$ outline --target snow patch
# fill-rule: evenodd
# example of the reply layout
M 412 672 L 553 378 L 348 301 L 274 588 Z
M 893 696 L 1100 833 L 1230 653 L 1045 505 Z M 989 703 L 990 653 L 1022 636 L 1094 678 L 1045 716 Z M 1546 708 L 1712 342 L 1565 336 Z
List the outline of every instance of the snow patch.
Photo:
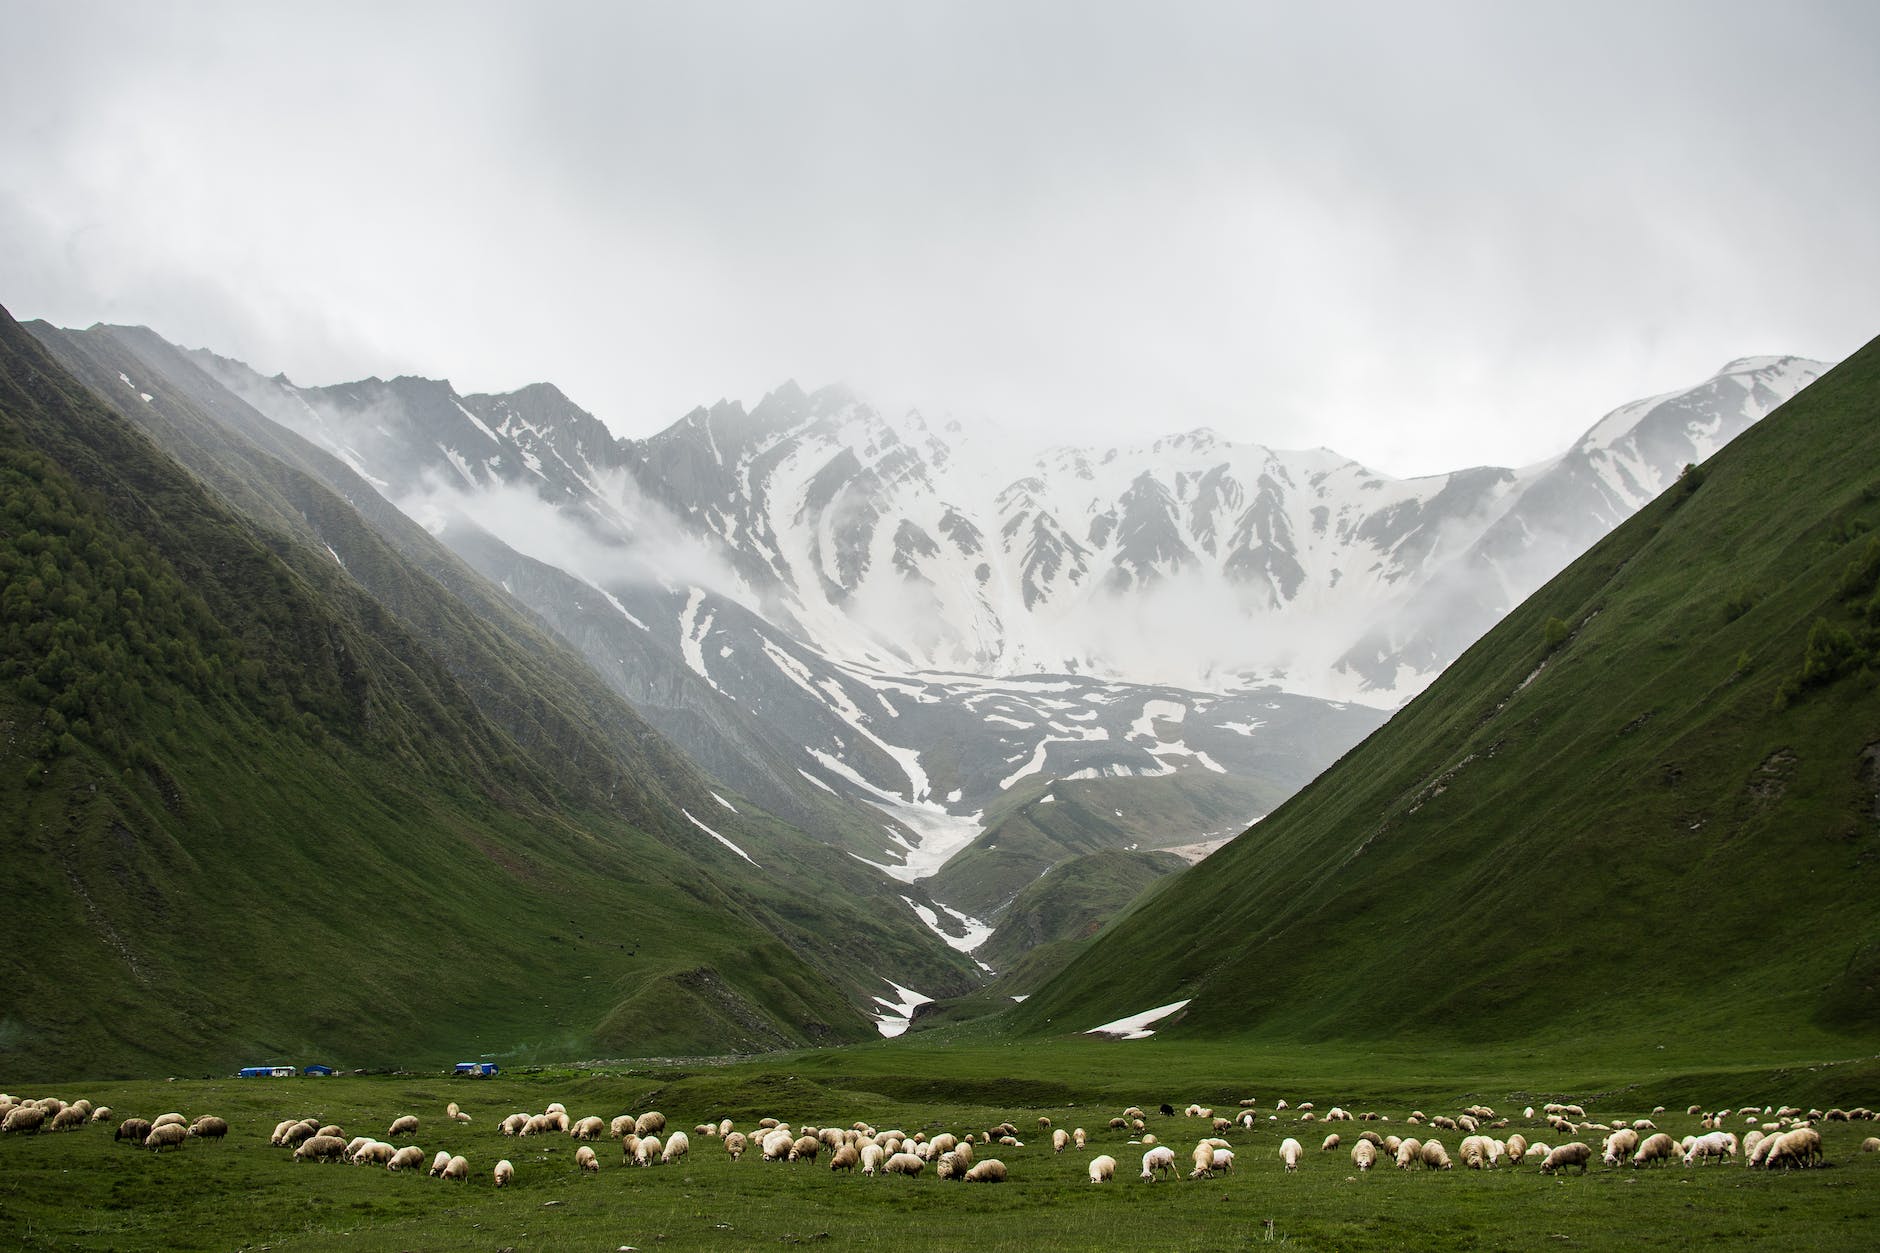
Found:
M 747 853 L 730 840 L 710 827 L 682 808 L 682 813 L 689 821 L 755 867 L 761 868 Z
M 715 801 L 728 810 L 734 813 L 739 812 L 728 800 L 714 791 L 710 793 L 713 797 Z
M 1126 1040 L 1141 1039 L 1156 1034 L 1148 1026 L 1182 1009 L 1191 1002 L 1190 998 L 1151 1009 L 1089 1029 L 1084 1033 Z
M 932 998 L 898 984 L 890 979 L 883 979 L 897 993 L 897 999 L 891 1000 L 877 996 L 872 999 L 882 1007 L 882 1012 L 873 1016 L 883 1037 L 896 1038 L 907 1030 L 914 1012 L 921 1005 L 933 1002 Z

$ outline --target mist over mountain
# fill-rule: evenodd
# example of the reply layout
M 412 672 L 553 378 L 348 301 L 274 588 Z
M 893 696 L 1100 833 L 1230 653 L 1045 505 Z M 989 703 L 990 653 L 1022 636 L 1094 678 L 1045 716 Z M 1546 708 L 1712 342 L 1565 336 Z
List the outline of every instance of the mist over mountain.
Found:
M 549 383 L 509 393 L 460 395 L 445 381 L 408 377 L 304 388 L 205 351 L 179 351 L 145 330 L 98 327 L 141 365 L 120 388 L 185 388 L 202 403 L 293 433 L 329 456 L 328 485 L 388 501 L 568 643 L 655 728 L 735 792 L 905 884 L 925 884 L 924 922 L 955 949 L 974 950 L 1022 890 L 1057 863 L 1103 851 L 1189 846 L 1197 857 L 1274 808 L 1376 727 L 1520 599 L 1665 486 L 1822 372 L 1822 364 L 1793 357 L 1739 359 L 1697 385 L 1614 409 L 1560 456 L 1527 468 L 1475 467 L 1421 479 L 1393 480 L 1331 450 L 1283 451 L 1191 431 L 1128 449 L 1053 449 L 1017 457 L 1008 440 L 912 412 L 891 420 L 847 388 L 780 386 L 748 410 L 733 401 L 698 408 L 649 440 L 622 440 Z

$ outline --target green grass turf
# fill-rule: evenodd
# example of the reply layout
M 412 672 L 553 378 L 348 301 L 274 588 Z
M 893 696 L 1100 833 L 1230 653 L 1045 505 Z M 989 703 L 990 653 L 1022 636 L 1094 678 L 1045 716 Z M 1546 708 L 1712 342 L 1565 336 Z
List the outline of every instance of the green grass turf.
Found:
M 1676 1137 L 1699 1129 L 1683 1108 L 1693 1100 L 1712 1108 L 1748 1100 L 1846 1106 L 1880 1087 L 1877 1064 L 1775 1059 L 1728 1070 L 1615 1072 L 1590 1059 L 1350 1050 L 1267 1050 L 1150 1041 L 1031 1045 L 888 1043 L 715 1066 L 649 1062 L 607 1071 L 555 1070 L 478 1082 L 431 1076 L 75 1084 L 30 1092 L 109 1102 L 117 1115 L 216 1112 L 231 1120 L 230 1138 L 157 1155 L 112 1142 L 108 1127 L 0 1139 L 0 1242 L 20 1248 L 672 1249 L 809 1244 L 844 1249 L 1247 1248 L 1269 1243 L 1321 1249 L 1681 1248 L 1721 1242 L 1738 1249 L 1868 1248 L 1880 1207 L 1880 1155 L 1858 1152 L 1874 1123 L 1824 1123 L 1825 1168 L 1768 1174 L 1734 1165 L 1604 1170 L 1551 1180 L 1530 1165 L 1490 1172 L 1354 1171 L 1347 1148 L 1363 1127 L 1404 1135 L 1410 1110 L 1452 1114 L 1477 1101 L 1494 1107 L 1532 1140 L 1561 1141 L 1520 1109 L 1554 1100 L 1584 1104 L 1591 1120 L 1648 1116 Z M 660 1108 L 674 1129 L 729 1116 L 748 1131 L 765 1114 L 803 1123 L 964 1132 L 1011 1120 L 1025 1144 L 978 1153 L 1007 1163 L 1010 1181 L 988 1187 L 920 1178 L 834 1176 L 825 1163 L 730 1162 L 716 1142 L 694 1135 L 691 1155 L 670 1167 L 624 1168 L 615 1144 L 599 1142 L 600 1175 L 582 1176 L 566 1135 L 505 1139 L 495 1129 L 502 1115 L 562 1101 L 574 1117 Z M 266 1139 L 282 1117 L 312 1115 L 376 1137 L 404 1112 L 421 1117 L 417 1145 L 466 1155 L 474 1173 L 464 1184 L 347 1165 L 297 1163 Z M 1178 1112 L 1194 1099 L 1232 1117 L 1242 1096 L 1257 1099 L 1258 1126 L 1230 1133 L 1238 1168 L 1213 1180 L 1141 1183 L 1141 1148 L 1106 1123 L 1131 1102 L 1184 1163 L 1204 1124 Z M 1268 1122 L 1278 1098 L 1387 1114 L 1391 1123 L 1299 1123 L 1296 1107 Z M 1089 1149 L 1055 1154 L 1038 1118 L 1091 1131 Z M 1308 1150 L 1297 1175 L 1282 1171 L 1276 1145 L 1291 1134 Z M 1085 1172 L 1098 1152 L 1118 1159 L 1117 1182 L 1093 1187 Z M 515 1163 L 515 1185 L 497 1191 L 489 1171 L 500 1157 Z M 468 1126 L 444 1118 L 451 1099 L 474 1115 Z M 1321 1139 L 1336 1129 L 1346 1145 L 1323 1153 Z M 1438 1132 L 1453 1155 L 1461 1135 Z

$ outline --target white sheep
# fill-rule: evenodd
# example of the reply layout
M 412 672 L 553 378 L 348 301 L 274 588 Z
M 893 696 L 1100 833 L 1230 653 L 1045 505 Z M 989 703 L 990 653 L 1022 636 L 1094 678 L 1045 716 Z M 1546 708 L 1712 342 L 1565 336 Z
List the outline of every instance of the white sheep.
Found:
M 371 1140 L 353 1153 L 350 1159 L 354 1164 L 363 1164 L 388 1165 L 398 1152 L 393 1145 L 381 1141 Z M 422 1159 L 421 1148 L 419 1154 Z
M 641 1115 L 636 1119 L 634 1129 L 636 1134 L 643 1135 L 664 1133 L 666 1125 L 666 1119 L 662 1112 L 650 1111 Z
M 587 1116 L 573 1123 L 568 1133 L 571 1137 L 578 1140 L 599 1140 L 607 1129 L 603 1120 L 597 1116 Z
M 1581 1142 L 1575 1141 L 1554 1148 L 1547 1155 L 1540 1168 L 1541 1173 L 1550 1174 L 1569 1166 L 1578 1165 L 1581 1174 L 1585 1174 L 1592 1155 L 1591 1147 Z
M 449 1164 L 451 1156 L 448 1150 L 439 1150 L 433 1159 L 429 1173 L 430 1177 L 441 1177 Z
M 1087 1142 L 1087 1134 L 1084 1128 L 1078 1127 L 1074 1129 L 1072 1139 L 1075 1148 L 1080 1151 L 1086 1148 Z
M 675 1131 L 669 1136 L 661 1154 L 662 1163 L 669 1164 L 686 1155 L 689 1151 L 689 1139 L 685 1131 Z
M 761 1145 L 763 1158 L 768 1161 L 783 1160 L 788 1156 L 794 1144 L 794 1138 L 787 1128 L 780 1127 L 769 1132 L 763 1140 Z
M 1100 1155 L 1090 1162 L 1088 1168 L 1088 1175 L 1092 1183 L 1103 1183 L 1113 1181 L 1116 1167 L 1116 1162 L 1114 1158 L 1108 1155 Z
M 453 1155 L 442 1173 L 442 1177 L 448 1180 L 468 1180 L 468 1163 L 466 1158 L 460 1155 Z
M 747 1146 L 747 1138 L 742 1132 L 732 1131 L 725 1136 L 723 1142 L 727 1153 L 731 1160 L 735 1161 L 740 1159 Z
M 885 1151 L 879 1144 L 867 1143 L 860 1148 L 860 1158 L 862 1174 L 874 1177 L 880 1173 L 887 1155 Z
M 1370 1140 L 1360 1140 L 1352 1146 L 1351 1155 L 1354 1166 L 1361 1171 L 1369 1171 L 1375 1163 L 1376 1155 L 1376 1147 Z
M 1421 1142 L 1413 1137 L 1401 1141 L 1396 1153 L 1396 1165 L 1401 1170 L 1408 1170 L 1412 1165 L 1421 1164 Z
M 1675 1149 L 1675 1144 L 1668 1134 L 1654 1133 L 1641 1142 L 1631 1159 L 1633 1167 L 1640 1167 L 1654 1163 L 1661 1164 L 1669 1160 Z
M 424 1151 L 417 1145 L 408 1145 L 395 1151 L 386 1162 L 387 1171 L 396 1172 L 420 1167 L 424 1159 Z
M 1339 1133 L 1333 1133 L 1326 1136 L 1321 1147 L 1321 1152 L 1326 1152 L 1331 1151 L 1340 1147 L 1342 1142 Z
M 419 1127 L 419 1119 L 414 1115 L 405 1115 L 394 1120 L 388 1131 L 388 1138 L 393 1139 L 413 1136 L 417 1134 Z
M 908 1152 L 901 1152 L 889 1157 L 883 1168 L 885 1173 L 906 1175 L 912 1177 L 921 1174 L 926 1164 L 915 1154 Z
M 453 1101 L 447 1104 L 447 1115 L 451 1120 L 468 1123 L 472 1120 L 471 1116 L 461 1110 L 457 1103 Z
M 584 1144 L 578 1147 L 575 1158 L 577 1168 L 585 1172 L 598 1173 L 599 1165 L 595 1152 L 591 1146 Z
M 1142 1159 L 1142 1178 L 1151 1181 L 1160 1173 L 1173 1177 L 1177 1171 L 1176 1160 L 1172 1149 L 1165 1146 L 1156 1146 L 1144 1153 Z
M 1061 1127 L 1052 1132 L 1052 1144 L 1054 1153 L 1062 1153 L 1070 1142 L 1070 1135 Z
M 508 1159 L 501 1159 L 493 1169 L 492 1175 L 495 1188 L 502 1188 L 512 1181 L 514 1176 L 514 1167 Z M 458 1177 L 467 1178 L 467 1163 L 461 1157 L 452 1159 L 452 1167 L 463 1162 L 463 1174 L 455 1175 L 447 1173 L 446 1177 Z M 591 1155 L 591 1149 L 586 1151 Z
M 1638 1133 L 1627 1127 L 1610 1133 L 1603 1145 L 1602 1162 L 1609 1167 L 1621 1165 L 1638 1148 L 1639 1140 Z
M 1419 1153 L 1425 1168 L 1435 1170 L 1452 1170 L 1452 1164 L 1445 1148 L 1439 1140 L 1431 1139 L 1424 1142 Z
M 659 1160 L 663 1147 L 657 1135 L 647 1135 L 639 1139 L 633 1155 L 634 1165 L 642 1167 L 649 1167 Z
M 1303 1156 L 1303 1148 L 1299 1141 L 1289 1137 L 1284 1140 L 1279 1147 L 1279 1155 L 1285 1167 L 1288 1172 L 1296 1171 Z
M 966 1182 L 1005 1182 L 1007 1178 L 1007 1169 L 1001 1160 L 989 1157 L 974 1164 L 966 1170 L 964 1177 Z

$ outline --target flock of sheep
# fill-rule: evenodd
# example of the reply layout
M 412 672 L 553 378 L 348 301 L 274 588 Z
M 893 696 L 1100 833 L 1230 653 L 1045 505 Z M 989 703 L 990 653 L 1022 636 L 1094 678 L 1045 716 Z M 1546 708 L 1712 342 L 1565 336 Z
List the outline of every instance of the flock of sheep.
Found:
M 1579 1105 L 1551 1104 L 1521 1114 L 1528 1124 L 1540 1122 L 1564 1142 L 1551 1146 L 1516 1131 L 1502 1138 L 1492 1134 L 1513 1124 L 1491 1108 L 1474 1104 L 1453 1117 L 1412 1111 L 1404 1128 L 1426 1134 L 1398 1137 L 1367 1126 L 1348 1146 L 1351 1165 L 1362 1173 L 1382 1163 L 1406 1170 L 1496 1169 L 1534 1162 L 1543 1176 L 1574 1168 L 1585 1174 L 1596 1151 L 1577 1136 L 1598 1133 L 1600 1162 L 1608 1168 L 1662 1166 L 1677 1158 L 1686 1167 L 1739 1160 L 1752 1169 L 1805 1168 L 1822 1163 L 1820 1123 L 1874 1120 L 1874 1111 L 1766 1106 L 1708 1111 L 1693 1105 L 1685 1114 L 1699 1120 L 1699 1132 L 1674 1139 L 1647 1117 L 1610 1125 L 1591 1119 Z M 579 1172 L 597 1172 L 602 1168 L 591 1142 L 610 1140 L 620 1145 L 623 1166 L 671 1165 L 691 1152 L 692 1137 L 716 1141 L 733 1162 L 749 1155 L 768 1162 L 816 1162 L 826 1153 L 830 1171 L 918 1177 L 931 1164 L 936 1178 L 996 1183 L 1009 1177 L 1002 1159 L 978 1156 L 982 1150 L 1025 1148 L 1012 1122 L 961 1134 L 879 1130 L 862 1121 L 846 1127 L 794 1127 L 768 1116 L 745 1132 L 727 1118 L 668 1133 L 663 1113 L 575 1118 L 555 1102 L 540 1113 L 514 1112 L 497 1125 L 505 1137 L 566 1136 L 579 1142 L 573 1163 Z M 1386 1116 L 1331 1108 L 1320 1118 L 1309 1101 L 1292 1109 L 1281 1099 L 1263 1121 L 1248 1099 L 1233 1119 L 1192 1103 L 1182 1116 L 1205 1124 L 1183 1171 L 1176 1152 L 1149 1130 L 1146 1111 L 1133 1106 L 1107 1122 L 1104 1131 L 1123 1134 L 1141 1153 L 1140 1179 L 1206 1179 L 1235 1170 L 1236 1154 L 1226 1136 L 1282 1121 L 1301 1124 L 1390 1123 Z M 384 1137 L 353 1135 L 316 1117 L 283 1120 L 272 1130 L 270 1145 L 291 1150 L 293 1160 L 382 1166 L 392 1173 L 425 1169 L 426 1151 L 414 1143 L 421 1123 L 408 1113 L 392 1120 Z M 112 1120 L 113 1112 L 85 1100 L 19 1099 L 0 1093 L 0 1132 L 58 1132 Z M 119 1121 L 114 1137 L 156 1151 L 181 1148 L 188 1139 L 221 1140 L 230 1130 L 224 1118 L 166 1113 L 150 1121 L 130 1116 Z M 471 1176 L 467 1158 L 441 1149 L 430 1157 L 429 1176 L 462 1182 Z M 1092 1137 L 1082 1126 L 1068 1132 L 1039 1117 L 1055 1153 L 1086 1150 Z M 1300 1140 L 1288 1134 L 1277 1148 L 1284 1171 L 1295 1172 L 1309 1158 Z M 1119 1167 L 1114 1155 L 1099 1152 L 1087 1165 L 1091 1183 L 1112 1183 Z M 510 1185 L 517 1172 L 506 1158 L 490 1172 L 495 1187 Z M 1341 1131 L 1324 1135 L 1321 1154 L 1346 1147 Z M 453 1125 L 472 1121 L 453 1101 L 444 1114 Z M 1435 1132 L 1462 1134 L 1453 1158 Z M 1867 1137 L 1861 1151 L 1880 1152 L 1880 1137 Z M 1725 1125 L 1739 1119 L 1743 1135 Z

